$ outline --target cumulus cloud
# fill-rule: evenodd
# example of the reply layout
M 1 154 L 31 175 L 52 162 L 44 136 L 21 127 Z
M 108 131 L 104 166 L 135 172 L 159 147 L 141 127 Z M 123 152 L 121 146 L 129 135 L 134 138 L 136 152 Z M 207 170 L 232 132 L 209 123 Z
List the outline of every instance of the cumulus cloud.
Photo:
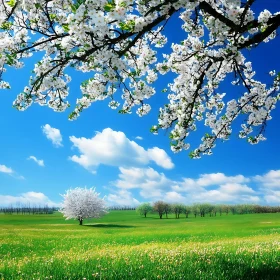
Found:
M 124 133 L 120 131 L 115 131 L 110 128 L 105 128 L 102 132 L 98 132 L 95 136 L 89 139 L 84 137 L 79 138 L 74 136 L 70 136 L 70 140 L 78 150 L 81 155 L 74 155 L 70 157 L 71 160 L 79 164 L 90 171 L 95 171 L 98 166 L 102 164 L 112 166 L 120 166 L 124 167 L 131 166 L 140 166 L 147 165 L 152 162 L 156 163 L 157 165 L 166 169 L 170 169 L 174 167 L 174 165 L 165 151 L 156 147 L 146 150 L 135 142 L 128 139 Z
M 63 146 L 62 143 L 62 136 L 59 129 L 51 127 L 49 124 L 47 124 L 41 127 L 44 134 L 46 135 L 47 139 L 49 139 L 55 147 L 59 147 Z
M 154 161 L 157 165 L 162 167 L 166 169 L 171 169 L 175 166 L 174 165 L 171 159 L 166 153 L 164 150 L 157 147 L 153 147 L 152 149 L 148 149 L 147 151 L 148 159 L 149 157 L 150 161 Z
M 152 168 L 123 168 L 119 168 L 120 172 L 118 180 L 111 183 L 115 186 L 121 189 L 140 189 L 140 194 L 143 198 L 147 199 L 151 199 L 155 200 L 160 199 L 169 188 L 172 181 L 167 178 L 164 174 L 156 171 Z
M 248 195 L 247 193 L 243 193 L 243 191 L 234 193 L 223 190 L 219 187 L 218 189 L 207 191 L 201 193 L 195 194 L 192 197 L 192 201 L 195 202 L 200 202 L 221 203 L 259 203 L 261 200 L 259 196 L 257 195 Z
M 0 200 L 1 206 L 7 206 L 19 204 L 24 205 L 38 205 L 42 206 L 47 205 L 51 207 L 57 207 L 60 205 L 57 203 L 52 201 L 44 194 L 40 192 L 34 192 L 33 191 L 29 192 L 23 193 L 17 196 L 5 195 L 0 195 Z
M 10 168 L 4 165 L 0 165 L 0 172 L 10 174 L 12 174 L 14 171 Z
M 31 160 L 33 160 L 35 162 L 40 166 L 44 167 L 44 161 L 42 160 L 37 159 L 35 156 L 30 156 L 26 159 Z
M 116 186 L 120 188 L 128 189 L 137 188 L 151 188 L 155 186 L 161 186 L 168 183 L 167 179 L 163 173 L 159 173 L 152 168 L 133 168 L 135 167 L 130 168 L 126 168 L 120 167 L 119 169 L 120 171 L 119 178 L 115 183 Z
M 136 136 L 135 139 L 139 140 L 143 140 L 143 137 L 139 136 Z
M 262 175 L 257 175 L 253 177 L 253 179 L 256 183 L 259 188 L 259 192 L 263 195 L 264 201 L 268 204 L 273 204 L 275 205 L 280 204 L 280 170 L 271 170 L 266 173 Z
M 148 168 L 126 168 L 123 167 L 119 168 L 120 172 L 116 181 L 110 183 L 121 190 L 129 191 L 128 190 L 138 191 L 139 195 L 145 200 L 152 200 L 150 201 L 162 200 L 170 202 L 179 202 L 188 204 L 196 202 L 227 203 L 259 203 L 261 200 L 261 194 L 248 185 L 252 180 L 241 175 L 231 176 L 227 176 L 222 173 L 201 174 L 196 178 L 182 178 L 179 180 L 173 180 L 166 177 L 164 173 L 160 173 L 150 167 Z
M 114 205 L 129 206 L 136 206 L 140 204 L 140 202 L 132 196 L 132 193 L 127 190 L 118 190 L 113 193 L 114 194 L 109 194 L 107 197 L 107 201 L 108 201 L 110 205 Z
M 272 170 L 263 175 L 258 175 L 254 177 L 255 180 L 260 183 L 265 187 L 269 188 L 280 189 L 280 170 Z
M 242 184 L 234 183 L 228 183 L 220 186 L 219 190 L 225 193 L 234 194 L 241 194 L 239 193 L 246 194 L 251 194 L 256 192 L 251 188 L 246 185 Z
M 170 203 L 186 203 L 186 197 L 179 193 L 174 191 L 169 191 L 171 192 L 166 192 L 164 195 L 163 200 Z
M 267 204 L 274 204 L 279 205 L 280 203 L 280 191 L 270 191 L 265 194 L 264 199 L 265 200 Z
M 231 176 L 227 176 L 223 173 L 211 173 L 209 174 L 203 174 L 199 176 L 201 177 L 197 180 L 197 184 L 200 186 L 205 186 L 218 185 L 228 183 L 243 183 L 248 182 L 251 180 L 248 178 L 246 178 L 242 175 Z

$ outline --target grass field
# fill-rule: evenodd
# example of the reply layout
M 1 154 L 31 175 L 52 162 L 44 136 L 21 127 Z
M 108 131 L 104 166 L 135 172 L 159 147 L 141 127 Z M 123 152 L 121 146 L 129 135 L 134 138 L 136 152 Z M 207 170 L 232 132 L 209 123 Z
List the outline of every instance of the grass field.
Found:
M 99 220 L 86 221 L 84 226 L 79 226 L 77 221 L 65 221 L 59 212 L 52 215 L 6 215 L 0 214 L 0 280 L 24 279 L 28 280 L 37 279 L 135 279 L 211 279 L 215 280 L 222 279 L 280 279 L 280 214 L 221 215 L 216 217 L 194 218 L 195 217 L 174 219 L 171 214 L 169 219 L 159 219 L 155 214 L 143 219 L 133 211 L 113 211 L 106 216 Z

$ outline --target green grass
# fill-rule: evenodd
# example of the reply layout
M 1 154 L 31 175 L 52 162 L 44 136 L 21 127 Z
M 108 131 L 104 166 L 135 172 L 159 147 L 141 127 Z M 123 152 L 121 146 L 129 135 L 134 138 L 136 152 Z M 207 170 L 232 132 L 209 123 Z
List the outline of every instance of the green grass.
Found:
M 6 215 L 0 214 L 0 280 L 24 279 L 28 280 L 35 279 L 146 279 L 216 279 L 280 279 L 280 214 L 224 215 L 220 216 L 203 218 L 197 217 L 174 219 L 172 214 L 169 219 L 160 219 L 155 215 L 150 215 L 146 218 L 142 218 L 133 211 L 113 211 L 99 220 L 86 221 L 84 226 L 79 226 L 77 221 L 65 221 L 59 212 L 52 215 Z

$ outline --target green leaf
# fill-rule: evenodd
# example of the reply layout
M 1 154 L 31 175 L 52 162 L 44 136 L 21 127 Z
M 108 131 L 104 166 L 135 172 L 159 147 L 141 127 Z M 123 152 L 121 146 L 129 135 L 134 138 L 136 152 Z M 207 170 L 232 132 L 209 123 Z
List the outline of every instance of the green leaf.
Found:
M 77 9 L 75 5 L 71 4 L 73 5 L 70 5 L 72 12 L 75 13 Z
M 133 31 L 135 27 L 135 22 L 134 20 L 130 20 L 126 22 L 123 22 L 119 23 L 120 27 L 121 30 L 128 31 Z
M 122 7 L 126 8 L 127 6 L 128 5 L 124 2 L 122 2 L 118 5 L 121 7 Z
M 114 10 L 115 6 L 114 3 L 108 3 L 104 6 L 104 10 L 107 12 L 110 12 Z
M 127 110 L 122 109 L 117 112 L 121 114 L 126 114 L 127 112 Z
M 150 128 L 150 132 L 153 133 L 157 133 L 159 128 L 161 127 L 157 126 L 153 126 Z
M 16 4 L 16 0 L 11 0 L 6 4 L 13 8 Z
M 12 65 L 14 64 L 16 56 L 16 54 L 6 54 L 7 61 L 6 62 L 7 64 L 11 66 Z
M 195 158 L 196 154 L 193 150 L 192 152 L 189 153 L 189 157 L 192 159 Z
M 266 31 L 267 27 L 261 27 L 260 31 L 262 32 L 262 33 Z
M 55 20 L 56 18 L 56 14 L 49 14 L 49 16 L 51 20 Z
M 12 23 L 10 22 L 4 22 L 4 24 L 3 22 L 1 26 L 0 24 L 0 29 L 6 30 L 10 30 L 10 29 L 12 25 Z
M 65 33 L 69 32 L 70 28 L 69 29 L 69 24 L 62 24 L 62 29 L 63 27 L 64 32 L 67 32 Z

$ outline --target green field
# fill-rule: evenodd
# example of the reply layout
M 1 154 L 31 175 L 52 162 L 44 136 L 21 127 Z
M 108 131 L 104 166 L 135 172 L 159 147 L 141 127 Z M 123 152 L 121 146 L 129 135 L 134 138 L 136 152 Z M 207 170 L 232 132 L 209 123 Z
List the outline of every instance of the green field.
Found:
M 196 217 L 174 219 L 172 215 L 167 219 L 160 220 L 157 215 L 150 215 L 146 218 L 140 217 L 133 211 L 113 211 L 101 219 L 85 221 L 84 226 L 79 226 L 77 221 L 65 221 L 60 213 L 49 215 L 8 215 L 0 214 L 0 280 L 25 279 L 29 280 L 36 279 L 142 279 L 216 279 L 280 279 L 280 214 L 268 214 L 226 215 L 202 218 Z

